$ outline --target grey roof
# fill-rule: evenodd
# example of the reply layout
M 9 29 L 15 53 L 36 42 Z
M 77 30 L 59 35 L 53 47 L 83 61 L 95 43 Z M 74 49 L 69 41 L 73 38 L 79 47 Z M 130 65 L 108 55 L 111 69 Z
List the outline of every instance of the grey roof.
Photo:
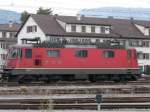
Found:
M 31 15 L 34 20 L 36 21 L 39 26 L 44 32 L 47 35 L 63 36 L 78 37 L 100 37 L 98 38 L 105 37 L 123 38 L 135 38 L 150 39 L 150 36 L 144 36 L 144 35 L 139 29 L 138 30 L 134 24 L 134 23 L 138 23 L 137 22 L 146 27 L 149 25 L 150 25 L 150 21 L 138 21 L 122 19 L 106 18 L 102 18 L 86 17 L 82 17 L 82 19 L 78 21 L 76 16 L 62 16 L 56 15 L 58 16 L 46 15 Z M 57 19 L 66 23 L 73 24 L 81 24 L 100 25 L 104 25 L 111 26 L 111 30 L 112 29 L 110 34 L 105 34 L 87 33 L 71 33 L 65 32 L 65 31 L 56 20 Z
M 44 32 L 45 34 L 56 35 L 60 35 L 65 34 L 65 32 L 57 22 L 55 17 L 54 19 L 54 16 L 44 15 L 31 15 L 34 20 L 36 21 L 39 26 Z
M 8 24 L 0 24 L 0 31 L 4 31 L 17 32 L 19 29 L 21 25 L 17 23 L 13 23 L 12 25 Z
M 150 28 L 150 21 L 143 21 L 135 20 L 134 23 L 140 25 L 144 26 L 148 28 Z

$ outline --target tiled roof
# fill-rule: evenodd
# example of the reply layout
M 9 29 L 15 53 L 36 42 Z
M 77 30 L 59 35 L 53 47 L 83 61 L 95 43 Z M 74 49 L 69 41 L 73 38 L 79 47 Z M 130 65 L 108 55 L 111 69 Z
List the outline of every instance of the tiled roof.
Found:
M 36 21 L 39 26 L 44 32 L 46 35 L 65 36 L 76 37 L 74 36 L 85 37 L 107 37 L 124 38 L 137 38 L 150 39 L 150 36 L 144 36 L 144 34 L 138 30 L 134 24 L 135 23 L 140 23 L 144 26 L 146 27 L 146 26 L 150 25 L 150 21 L 140 21 L 130 20 L 122 19 L 106 18 L 102 18 L 86 17 L 82 17 L 82 19 L 78 21 L 76 16 L 62 16 L 56 15 L 58 16 L 44 15 L 31 15 L 34 20 Z M 71 33 L 65 32 L 65 31 L 56 20 L 57 19 L 66 23 L 71 24 L 82 24 L 99 25 L 104 25 L 111 26 L 111 30 L 112 29 L 110 34 L 105 34 L 87 33 Z
M 65 32 L 56 20 L 57 19 L 53 16 L 45 15 L 31 15 L 32 17 L 36 22 L 42 30 L 43 30 L 46 35 L 64 35 L 65 33 Z
M 11 24 L 0 24 L 0 31 L 4 31 L 17 32 L 19 29 L 21 25 L 19 24 L 13 23 L 15 24 L 9 25 Z

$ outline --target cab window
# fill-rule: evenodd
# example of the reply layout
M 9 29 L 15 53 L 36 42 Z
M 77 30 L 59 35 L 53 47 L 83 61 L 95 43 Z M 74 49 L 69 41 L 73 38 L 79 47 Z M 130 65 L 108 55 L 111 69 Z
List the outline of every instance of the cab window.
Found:
M 25 49 L 25 57 L 28 58 L 32 58 L 32 49 Z
M 103 51 L 103 54 L 104 58 L 111 58 L 115 57 L 115 55 L 114 51 L 107 50 L 109 51 Z
M 78 57 L 88 57 L 88 51 L 86 50 L 79 50 L 75 52 L 75 56 Z
M 22 55 L 22 50 L 17 48 L 14 48 L 10 50 L 8 57 L 11 58 L 19 58 L 20 57 L 21 59 Z
M 47 53 L 48 57 L 59 57 L 60 55 L 60 51 L 58 50 L 48 50 Z

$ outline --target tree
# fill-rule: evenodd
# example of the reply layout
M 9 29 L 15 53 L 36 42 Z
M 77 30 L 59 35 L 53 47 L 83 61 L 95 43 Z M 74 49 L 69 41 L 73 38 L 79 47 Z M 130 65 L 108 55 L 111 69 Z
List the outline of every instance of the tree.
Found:
M 36 15 L 37 14 L 42 15 L 52 15 L 52 9 L 51 8 L 47 9 L 43 9 L 41 6 L 37 11 Z
M 28 18 L 29 14 L 27 11 L 25 11 L 21 13 L 21 18 L 20 19 L 22 23 L 25 22 L 26 19 Z

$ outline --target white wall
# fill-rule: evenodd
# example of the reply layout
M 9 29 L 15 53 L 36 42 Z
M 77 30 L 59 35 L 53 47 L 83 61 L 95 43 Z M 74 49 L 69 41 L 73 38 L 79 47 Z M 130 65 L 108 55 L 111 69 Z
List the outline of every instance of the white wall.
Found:
M 0 32 L 0 38 L 2 38 L 2 32 Z
M 86 25 L 86 33 L 91 33 L 91 25 Z
M 66 26 L 66 32 L 71 32 L 71 26 L 72 25 L 68 24 Z
M 150 47 L 142 47 L 144 48 L 140 47 L 135 47 L 135 48 L 137 52 L 148 53 L 150 54 Z M 139 65 L 150 65 L 150 58 L 149 60 L 145 59 L 139 59 L 138 61 Z
M 80 33 L 81 32 L 82 32 L 81 26 L 82 27 L 81 25 L 76 25 L 76 32 Z
M 6 65 L 6 61 L 2 59 L 1 54 L 7 54 L 7 50 L 6 49 L 2 49 L 0 46 L 0 71 L 2 69 L 1 66 L 2 64 L 3 66 Z M 4 42 L 0 42 L 0 44 L 2 43 Z
M 40 37 L 42 41 L 47 39 L 46 38 L 46 37 L 44 33 L 38 25 L 32 18 L 33 17 L 29 17 L 29 18 L 25 24 L 20 32 L 19 31 L 18 38 L 18 44 L 21 44 L 22 41 L 20 40 L 23 38 L 31 38 Z M 32 26 L 35 25 L 37 26 L 37 32 L 33 32 L 27 33 L 27 26 Z
M 76 31 L 77 33 L 81 33 L 82 31 L 82 27 L 83 25 L 76 25 Z M 101 33 L 101 26 L 96 25 L 98 26 L 96 26 L 95 24 L 95 33 Z M 88 33 L 91 33 L 91 26 L 93 25 L 84 25 L 86 27 L 86 31 L 84 32 Z M 66 32 L 71 32 L 71 24 L 66 24 Z M 105 34 L 109 34 L 111 32 L 109 30 L 105 30 Z M 111 27 L 108 26 L 106 26 L 104 27 L 109 29 Z M 63 23 L 60 23 L 63 28 L 65 26 L 61 24 Z
M 100 26 L 95 26 L 95 33 L 101 33 L 100 30 Z
M 136 49 L 137 52 L 145 53 L 149 53 L 150 55 L 150 47 L 133 47 L 129 46 L 129 40 L 126 41 L 126 45 L 128 48 L 132 48 Z M 138 64 L 141 66 L 146 65 L 150 65 L 150 58 L 149 60 L 147 59 L 138 59 Z M 140 40 L 139 39 L 139 41 L 140 41 Z M 142 41 L 142 40 L 141 39 L 141 41 Z

